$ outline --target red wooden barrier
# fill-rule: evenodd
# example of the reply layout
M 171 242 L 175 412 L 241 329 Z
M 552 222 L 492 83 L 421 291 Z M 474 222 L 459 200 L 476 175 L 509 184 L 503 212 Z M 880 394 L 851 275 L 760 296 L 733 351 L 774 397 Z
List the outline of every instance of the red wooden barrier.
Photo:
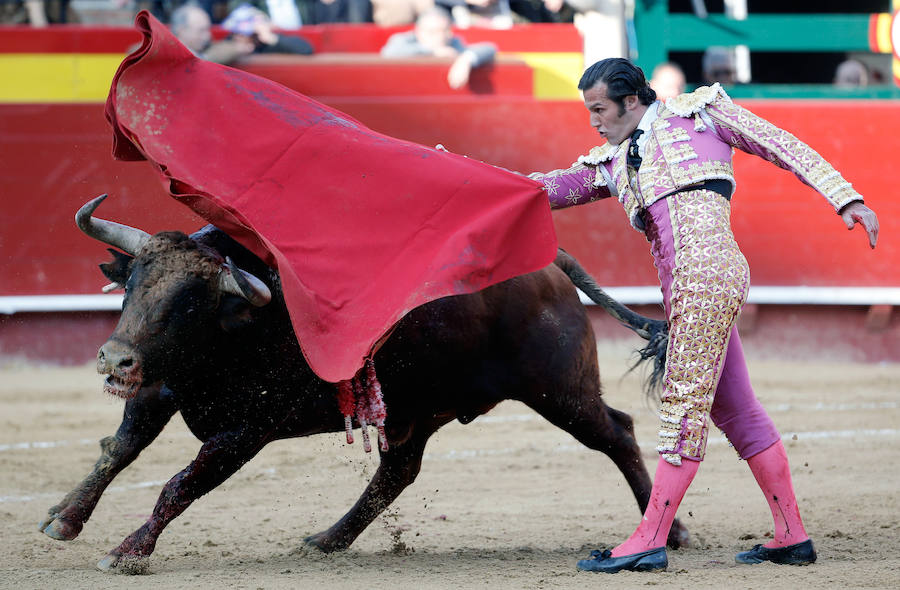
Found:
M 788 173 L 750 156 L 737 158 L 738 189 L 733 202 L 735 232 L 750 262 L 754 285 L 897 286 L 900 257 L 900 234 L 896 231 L 900 202 L 890 181 L 891 155 L 900 149 L 900 105 L 892 102 L 748 102 L 754 111 L 795 132 L 832 161 L 863 194 L 882 219 L 882 233 L 877 251 L 870 252 L 861 231 L 849 233 L 820 197 Z M 102 248 L 79 234 L 72 221 L 73 212 L 86 200 L 105 191 L 112 195 L 101 214 L 154 231 L 165 229 L 193 230 L 200 222 L 166 196 L 147 164 L 115 162 L 110 158 L 110 135 L 99 105 L 0 105 L 0 167 L 6 212 L 0 219 L 4 264 L 0 265 L 0 294 L 94 293 L 103 280 L 94 269 Z M 566 166 L 595 142 L 581 105 L 571 102 L 537 101 L 521 97 L 457 98 L 433 96 L 399 101 L 377 98 L 329 98 L 329 103 L 384 133 L 429 145 L 443 143 L 449 150 L 523 172 Z M 561 244 L 575 254 L 604 285 L 655 285 L 655 277 L 644 238 L 627 227 L 620 206 L 611 200 L 556 213 Z
M 112 195 L 98 214 L 152 232 L 168 229 L 195 230 L 203 222 L 167 196 L 147 164 L 112 161 L 110 135 L 100 103 L 5 104 L 0 104 L 0 185 L 4 213 L 0 217 L 0 297 L 20 295 L 95 294 L 105 282 L 96 265 L 108 258 L 103 246 L 79 233 L 72 216 L 85 201 L 105 191 Z M 736 161 L 738 188 L 733 204 L 734 230 L 749 260 L 753 285 L 897 287 L 900 283 L 900 199 L 892 179 L 894 153 L 900 152 L 900 103 L 893 101 L 779 101 L 738 101 L 800 137 L 829 159 L 863 194 L 879 215 L 883 229 L 877 250 L 870 252 L 861 231 L 848 233 L 823 199 L 788 173 L 758 159 L 738 154 Z M 494 67 L 475 72 L 470 89 L 455 93 L 446 88 L 447 61 L 383 62 L 371 56 L 253 59 L 242 67 L 278 80 L 352 115 L 379 132 L 428 145 L 441 143 L 452 151 L 522 172 L 566 167 L 599 139 L 587 125 L 587 113 L 578 101 L 537 100 L 532 93 L 533 71 L 521 62 L 502 58 Z M 824 346 L 840 359 L 900 361 L 900 325 L 888 315 L 878 320 L 875 333 L 865 327 L 866 307 L 784 307 L 759 314 L 745 343 L 752 350 L 757 335 L 763 350 L 778 354 L 795 352 L 799 342 L 815 355 Z M 613 200 L 554 213 L 561 245 L 575 255 L 606 286 L 657 286 L 645 238 L 628 227 L 620 206 Z M 114 319 L 112 314 L 0 314 L 0 356 L 23 352 L 32 358 L 83 362 L 91 357 Z M 95 31 L 62 27 L 40 31 L 4 28 L 0 34 L 0 53 L 59 52 L 97 53 L 122 52 L 138 38 L 130 28 Z M 368 29 L 355 36 L 347 29 L 308 31 L 317 46 L 346 51 L 372 50 L 386 32 Z M 530 46 L 526 32 L 511 34 L 499 43 L 506 50 L 545 49 L 560 29 Z M 603 337 L 620 337 L 626 333 L 598 315 L 596 324 Z M 569 31 L 567 41 L 556 44 L 555 51 L 576 51 L 580 40 Z M 468 41 L 477 41 L 483 32 L 466 31 Z

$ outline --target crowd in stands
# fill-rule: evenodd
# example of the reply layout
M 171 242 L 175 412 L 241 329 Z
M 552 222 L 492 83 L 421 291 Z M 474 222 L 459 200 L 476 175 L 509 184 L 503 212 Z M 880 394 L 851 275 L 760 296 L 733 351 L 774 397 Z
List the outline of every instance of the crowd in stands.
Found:
M 384 26 L 399 26 L 413 24 L 418 16 L 437 6 L 450 14 L 454 26 L 460 28 L 475 27 L 508 28 L 517 23 L 540 22 L 573 22 L 579 12 L 606 11 L 605 4 L 623 4 L 624 0 L 108 0 L 108 10 L 113 11 L 146 9 L 163 22 L 170 22 L 173 13 L 182 5 L 188 3 L 196 4 L 205 10 L 214 24 L 221 24 L 238 5 L 248 4 L 268 14 L 273 22 L 286 28 L 296 28 L 302 25 L 338 23 L 372 23 Z M 73 0 L 0 0 L 0 24 L 29 24 L 36 26 L 58 23 L 83 22 L 72 8 Z M 92 6 L 100 3 L 94 0 Z
M 454 90 L 467 84 L 472 70 L 493 62 L 497 49 L 492 43 L 480 43 L 468 46 L 451 30 L 473 27 L 507 29 L 518 23 L 544 23 L 577 22 L 587 14 L 600 11 L 616 13 L 611 25 L 622 32 L 612 36 L 622 42 L 615 55 L 624 55 L 624 0 L 107 0 L 112 9 L 134 13 L 142 9 L 148 10 L 161 21 L 169 24 L 176 36 L 197 55 L 216 63 L 229 64 L 247 55 L 261 53 L 311 54 L 314 48 L 298 34 L 280 35 L 277 31 L 296 31 L 305 25 L 371 23 L 382 26 L 412 26 L 412 30 L 393 35 L 380 52 L 385 58 L 403 58 L 425 56 L 453 58 L 446 81 Z M 80 22 L 71 9 L 70 0 L 0 0 L 0 24 L 29 24 L 40 27 L 48 24 Z M 216 23 L 228 32 L 227 38 L 213 42 L 212 27 Z M 603 24 L 604 37 L 610 37 L 608 26 Z
M 453 58 L 447 79 L 453 89 L 467 84 L 471 70 L 493 62 L 497 49 L 491 43 L 481 43 L 468 46 L 452 30 L 473 27 L 504 29 L 523 23 L 574 23 L 584 39 L 585 65 L 606 57 L 627 57 L 629 49 L 626 31 L 627 0 L 0 0 L 0 23 L 41 27 L 53 24 L 78 23 L 93 24 L 90 17 L 82 18 L 76 9 L 90 2 L 92 17 L 104 11 L 96 7 L 104 4 L 110 12 L 125 13 L 128 24 L 138 10 L 147 9 L 163 22 L 167 23 L 186 46 L 203 58 L 226 65 L 250 54 L 264 53 L 311 54 L 313 47 L 297 33 L 282 35 L 277 31 L 295 31 L 306 25 L 371 23 L 387 27 L 412 27 L 407 31 L 393 35 L 380 52 L 386 58 L 429 56 Z M 727 87 L 738 83 L 734 49 L 725 47 L 709 47 L 702 57 L 702 83 L 718 81 Z M 656 66 L 650 83 L 662 98 L 686 90 L 685 74 L 678 64 L 667 63 Z M 862 61 L 849 59 L 838 66 L 833 81 L 837 87 L 863 87 L 879 81 Z M 226 39 L 212 42 L 211 25 L 219 25 L 229 33 Z

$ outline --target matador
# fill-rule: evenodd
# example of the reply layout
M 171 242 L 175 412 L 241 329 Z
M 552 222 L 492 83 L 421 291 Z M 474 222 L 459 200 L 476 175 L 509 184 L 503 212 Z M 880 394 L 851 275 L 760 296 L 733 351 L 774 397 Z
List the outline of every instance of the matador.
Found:
M 738 563 L 769 562 L 807 565 L 817 557 L 800 519 L 787 460 L 779 432 L 753 392 L 735 322 L 747 297 L 750 280 L 748 264 L 734 237 L 730 223 L 730 202 L 735 186 L 732 160 L 734 148 L 761 157 L 790 172 L 820 193 L 850 228 L 860 222 L 874 249 L 878 231 L 877 217 L 863 202 L 862 196 L 820 155 L 796 137 L 734 103 L 718 83 L 660 102 L 639 68 L 624 59 L 612 58 L 598 62 L 586 70 L 579 84 L 594 128 L 608 140 L 566 169 L 529 175 L 543 182 L 552 208 L 564 208 L 615 196 L 623 206 L 632 226 L 646 235 L 659 277 L 670 331 L 660 410 L 659 461 L 650 503 L 633 537 L 611 550 L 597 551 L 577 564 L 580 569 L 603 572 L 660 570 L 668 566 L 665 543 L 675 512 L 704 456 L 710 417 L 748 463 L 768 501 L 776 523 L 773 540 L 736 556 Z

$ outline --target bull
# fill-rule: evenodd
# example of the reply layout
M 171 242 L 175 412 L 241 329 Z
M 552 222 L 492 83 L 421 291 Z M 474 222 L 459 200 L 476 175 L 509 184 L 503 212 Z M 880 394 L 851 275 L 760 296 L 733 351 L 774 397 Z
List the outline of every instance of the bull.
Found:
M 106 375 L 105 392 L 125 399 L 124 417 L 115 435 L 100 440 L 101 454 L 92 471 L 40 522 L 40 531 L 57 540 L 70 540 L 78 536 L 109 483 L 151 443 L 177 411 L 202 444 L 195 460 L 165 484 L 150 518 L 96 564 L 104 571 L 144 572 L 162 530 L 196 500 L 222 483 L 272 440 L 344 430 L 334 385 L 318 378 L 304 360 L 280 290 L 278 273 L 221 231 L 210 225 L 189 236 L 177 231 L 154 234 L 92 216 L 106 194 L 83 205 L 76 216 L 77 225 L 90 236 L 125 252 L 110 249 L 114 260 L 99 266 L 106 277 L 125 290 L 122 312 L 114 332 L 98 351 L 97 370 Z M 355 505 L 330 528 L 307 537 L 304 543 L 325 553 L 345 549 L 417 477 L 428 438 L 453 419 L 466 424 L 507 398 L 521 401 L 588 447 L 605 453 L 623 474 L 643 512 L 652 486 L 628 415 L 607 406 L 602 398 L 594 333 L 569 274 L 595 298 L 603 296 L 574 259 L 561 252 L 553 265 L 470 294 L 446 297 L 416 308 L 404 317 L 374 357 L 388 410 L 385 432 L 389 449 L 380 451 L 380 465 Z M 612 313 L 646 337 L 664 343 L 665 323 L 635 315 L 626 308 L 606 299 Z M 677 521 L 667 542 L 675 548 L 688 542 L 687 530 Z

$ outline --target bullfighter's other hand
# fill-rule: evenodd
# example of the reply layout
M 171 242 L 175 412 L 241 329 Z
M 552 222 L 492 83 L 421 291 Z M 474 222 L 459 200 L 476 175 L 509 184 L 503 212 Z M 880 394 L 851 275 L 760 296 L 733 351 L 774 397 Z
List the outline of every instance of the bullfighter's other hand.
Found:
M 879 225 L 876 213 L 859 201 L 855 201 L 845 206 L 840 212 L 840 214 L 848 229 L 852 230 L 856 223 L 860 223 L 867 233 L 870 245 L 874 249 L 878 240 Z

